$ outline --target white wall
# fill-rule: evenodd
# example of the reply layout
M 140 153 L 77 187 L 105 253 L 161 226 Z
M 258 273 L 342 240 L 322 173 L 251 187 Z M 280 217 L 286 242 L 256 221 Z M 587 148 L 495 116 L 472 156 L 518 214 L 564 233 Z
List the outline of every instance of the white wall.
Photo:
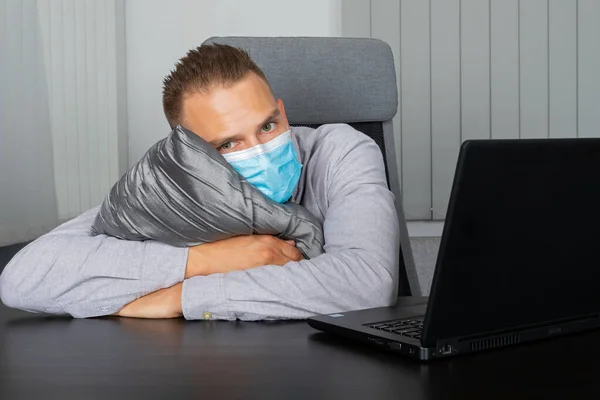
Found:
M 127 0 L 126 5 L 127 100 L 128 108 L 129 165 L 136 163 L 149 147 L 169 133 L 169 127 L 163 115 L 161 100 L 162 79 L 168 74 L 175 62 L 190 49 L 199 45 L 210 36 L 341 36 L 341 0 L 304 0 L 300 2 L 269 0 L 237 1 L 233 0 Z

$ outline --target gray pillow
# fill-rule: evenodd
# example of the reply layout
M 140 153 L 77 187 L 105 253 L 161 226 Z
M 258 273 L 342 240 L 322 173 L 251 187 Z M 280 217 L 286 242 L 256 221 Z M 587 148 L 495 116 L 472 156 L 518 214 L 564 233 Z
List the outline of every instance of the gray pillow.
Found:
M 323 236 L 321 224 L 309 211 L 293 203 L 279 204 L 270 200 L 235 171 L 219 152 L 194 133 L 178 125 L 165 139 L 154 144 L 140 161 L 133 166 L 113 187 L 101 207 L 92 227 L 93 234 L 105 234 L 127 240 L 144 240 L 151 239 L 177 246 L 193 246 L 241 235 L 260 234 L 273 235 L 286 240 L 295 240 L 298 248 L 307 259 L 315 257 L 323 253 Z

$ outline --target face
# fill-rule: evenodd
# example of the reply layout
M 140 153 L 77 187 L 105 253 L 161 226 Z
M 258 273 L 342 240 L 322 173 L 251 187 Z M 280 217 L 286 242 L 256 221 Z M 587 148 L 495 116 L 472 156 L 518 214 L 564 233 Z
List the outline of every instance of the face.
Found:
M 246 77 L 229 87 L 217 87 L 206 93 L 196 93 L 184 97 L 183 106 L 182 125 L 195 133 L 212 145 L 223 154 L 244 150 L 257 145 L 265 143 L 278 136 L 289 129 L 283 103 L 280 99 L 275 100 L 268 85 L 257 75 L 251 73 Z

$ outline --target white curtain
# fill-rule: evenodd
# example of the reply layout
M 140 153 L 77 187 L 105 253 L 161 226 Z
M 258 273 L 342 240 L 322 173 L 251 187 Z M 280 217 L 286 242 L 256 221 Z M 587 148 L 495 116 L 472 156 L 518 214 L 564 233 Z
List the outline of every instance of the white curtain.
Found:
M 126 169 L 127 159 L 124 5 L 123 0 L 0 0 L 0 246 L 32 240 L 52 229 L 60 222 L 70 219 L 101 203 L 113 184 Z
M 52 141 L 50 123 L 50 109 L 43 53 L 42 41 L 35 0 L 0 0 L 0 246 L 31 240 L 55 227 L 58 219 L 54 181 Z

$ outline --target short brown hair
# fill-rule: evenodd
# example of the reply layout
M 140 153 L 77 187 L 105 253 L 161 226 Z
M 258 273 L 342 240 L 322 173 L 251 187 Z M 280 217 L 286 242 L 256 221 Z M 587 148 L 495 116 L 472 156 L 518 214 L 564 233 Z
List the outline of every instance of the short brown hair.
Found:
M 165 115 L 172 129 L 180 123 L 184 95 L 191 93 L 205 93 L 217 85 L 227 86 L 237 82 L 242 79 L 249 73 L 255 73 L 268 84 L 266 77 L 263 72 L 254 62 L 245 50 L 226 45 L 216 44 L 203 45 L 191 50 L 175 64 L 175 68 L 163 81 L 163 107 Z

